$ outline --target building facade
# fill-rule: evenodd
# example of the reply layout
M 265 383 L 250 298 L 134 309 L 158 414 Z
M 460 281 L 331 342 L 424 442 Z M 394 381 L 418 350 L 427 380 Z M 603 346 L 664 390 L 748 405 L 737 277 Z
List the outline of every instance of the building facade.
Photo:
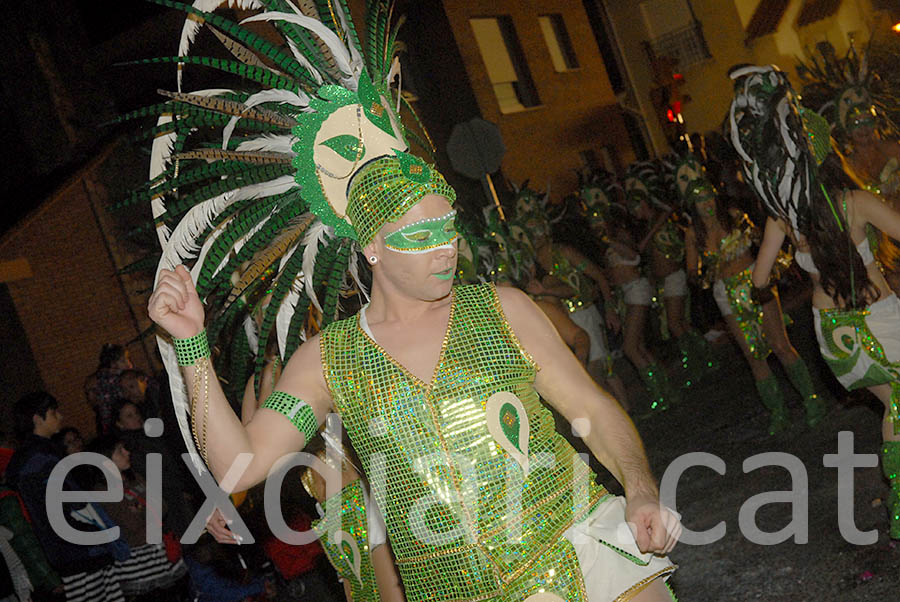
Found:
M 730 67 L 741 63 L 779 65 L 798 85 L 795 68 L 798 56 L 805 61 L 817 42 L 829 41 L 841 56 L 852 44 L 861 49 L 873 35 L 889 35 L 890 15 L 884 3 L 867 0 L 644 0 L 637 3 L 630 0 L 603 0 L 603 6 L 627 70 L 631 91 L 644 115 L 653 148 L 658 154 L 666 151 L 674 138 L 685 132 L 719 131 L 732 97 L 732 89 L 727 74 Z M 668 127 L 671 116 L 675 118 L 676 126 Z

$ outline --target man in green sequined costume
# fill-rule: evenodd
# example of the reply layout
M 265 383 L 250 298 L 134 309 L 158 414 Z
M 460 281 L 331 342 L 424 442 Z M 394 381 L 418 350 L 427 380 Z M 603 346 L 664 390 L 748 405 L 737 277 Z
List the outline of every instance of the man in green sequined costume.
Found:
M 451 194 L 436 172 L 411 184 L 426 166 L 385 157 L 362 169 L 350 189 L 349 214 L 356 214 L 365 256 L 374 269 L 371 302 L 361 314 L 334 324 L 302 346 L 286 366 L 276 391 L 311 409 L 319 425 L 332 409 L 340 413 L 385 515 L 399 571 L 409 600 L 485 599 L 494 600 L 560 599 L 571 600 L 665 600 L 669 595 L 661 579 L 675 568 L 660 556 L 673 548 L 678 531 L 677 520 L 659 504 L 657 490 L 634 426 L 614 400 L 597 387 L 562 342 L 540 310 L 520 291 L 483 285 L 452 288 L 456 251 Z M 276 459 L 303 448 L 307 438 L 275 404 L 266 404 L 244 428 L 229 406 L 215 378 L 204 379 L 204 409 L 195 416 L 195 428 L 210 432 L 205 452 L 212 473 L 221 480 L 240 453 L 253 453 L 249 466 L 230 488 L 241 489 L 264 478 Z M 202 332 L 203 308 L 187 273 L 182 268 L 163 274 L 150 303 L 151 317 L 179 340 Z M 625 505 L 600 487 L 569 445 L 556 432 L 541 397 L 578 427 L 590 449 L 625 487 Z M 636 544 L 609 535 L 625 520 L 634 525 Z M 199 381 L 196 367 L 183 370 L 191 391 Z M 631 576 L 631 583 L 614 582 L 613 576 Z M 393 195 L 387 208 L 382 197 Z M 580 565 L 594 563 L 588 572 Z
M 453 206 L 456 194 L 434 167 L 413 155 L 398 111 L 404 97 L 391 87 L 396 71 L 390 4 L 371 1 L 366 61 L 344 2 L 335 1 L 322 10 L 310 3 L 303 15 L 280 12 L 278 2 L 262 2 L 269 10 L 245 20 L 276 22 L 293 51 L 307 41 L 297 28 L 313 31 L 317 43 L 299 49 L 309 61 L 282 53 L 240 26 L 204 13 L 195 15 L 239 39 L 242 50 L 263 55 L 252 69 L 233 63 L 230 68 L 282 89 L 206 100 L 190 95 L 177 96 L 216 113 L 265 122 L 265 136 L 247 134 L 235 152 L 200 147 L 178 155 L 178 161 L 211 161 L 220 171 L 203 169 L 218 184 L 232 161 L 279 161 L 277 169 L 240 168 L 245 177 L 228 179 L 238 194 L 207 198 L 207 187 L 188 198 L 227 224 L 222 228 L 197 228 L 193 216 L 179 213 L 188 201 L 167 205 L 159 198 L 185 181 L 178 163 L 148 185 L 161 219 L 173 228 L 160 234 L 165 249 L 149 305 L 150 317 L 173 338 L 160 341 L 176 404 L 188 445 L 198 449 L 197 470 L 209 469 L 224 490 L 240 490 L 264 479 L 278 460 L 305 447 L 331 410 L 339 413 L 381 510 L 407 600 L 572 601 L 636 600 L 650 602 L 670 599 L 664 580 L 675 568 L 666 558 L 681 529 L 675 514 L 663 507 L 636 429 L 616 401 L 596 386 L 538 308 L 520 290 L 482 285 L 453 287 L 458 241 Z M 274 391 L 245 427 L 235 415 L 224 394 L 204 330 L 207 312 L 214 349 L 239 319 L 224 324 L 223 318 L 259 304 L 269 298 L 258 341 L 262 349 L 278 333 L 278 348 L 287 361 Z M 542 398 L 575 425 L 592 452 L 624 486 L 625 498 L 610 496 L 555 427 Z M 344 282 L 359 282 L 355 261 L 360 250 L 372 272 L 371 300 L 357 315 L 335 322 Z M 312 304 L 327 327 L 294 350 L 291 346 Z M 341 484 L 329 482 L 325 491 L 331 499 Z M 178 148 L 189 146 L 191 130 L 184 131 Z M 216 306 L 218 285 L 227 303 Z M 265 187 L 238 186 L 249 181 L 266 183 Z M 284 71 L 263 72 L 271 62 Z

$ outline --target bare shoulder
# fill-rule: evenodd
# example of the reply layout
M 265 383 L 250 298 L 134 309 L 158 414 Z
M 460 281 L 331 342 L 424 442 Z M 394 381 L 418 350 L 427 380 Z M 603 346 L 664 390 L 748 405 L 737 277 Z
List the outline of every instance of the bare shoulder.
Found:
M 302 399 L 322 401 L 330 397 L 323 373 L 323 367 L 320 350 L 321 334 L 316 334 L 301 345 L 291 357 L 285 366 L 278 384 L 277 389 L 289 392 Z
M 533 312 L 536 308 L 533 302 L 528 295 L 519 289 L 512 286 L 504 285 L 496 285 L 497 295 L 503 310 L 508 320 L 512 321 L 516 318 L 522 316 L 524 313 Z
M 496 286 L 497 294 L 504 314 L 512 330 L 520 341 L 531 352 L 529 342 L 533 339 L 538 339 L 546 334 L 548 328 L 553 332 L 553 327 L 545 313 L 532 301 L 530 297 L 519 289 L 507 286 Z

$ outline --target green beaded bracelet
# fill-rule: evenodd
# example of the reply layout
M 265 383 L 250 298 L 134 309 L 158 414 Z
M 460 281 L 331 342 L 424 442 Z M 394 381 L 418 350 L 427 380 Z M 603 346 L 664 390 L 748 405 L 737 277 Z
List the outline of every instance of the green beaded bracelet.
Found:
M 287 417 L 298 430 L 304 434 L 306 445 L 318 433 L 318 422 L 314 413 L 307 403 L 283 391 L 274 391 L 266 400 L 261 407 L 271 409 L 278 412 Z
M 195 365 L 198 359 L 210 357 L 210 353 L 208 341 L 205 329 L 193 337 L 183 339 L 173 338 L 173 342 L 175 349 L 177 360 L 180 366 L 191 366 Z

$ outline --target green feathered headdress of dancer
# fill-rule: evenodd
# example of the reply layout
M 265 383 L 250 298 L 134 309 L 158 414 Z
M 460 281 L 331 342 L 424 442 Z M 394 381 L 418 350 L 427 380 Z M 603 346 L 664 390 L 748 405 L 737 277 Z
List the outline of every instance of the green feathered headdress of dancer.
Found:
M 843 57 L 838 57 L 834 48 L 829 42 L 821 42 L 816 45 L 816 51 L 807 61 L 798 63 L 797 72 L 802 82 L 801 101 L 804 106 L 811 108 L 825 117 L 834 128 L 836 137 L 841 143 L 847 143 L 850 130 L 861 125 L 871 125 L 884 136 L 896 136 L 898 132 L 897 126 L 890 116 L 900 115 L 900 91 L 883 79 L 871 68 L 868 48 L 860 52 L 852 44 Z
M 191 5 L 151 0 L 187 13 L 176 56 L 141 61 L 177 66 L 177 90 L 161 93 L 167 100 L 126 117 L 156 116 L 149 183 L 129 198 L 130 203 L 149 201 L 162 252 L 157 271 L 186 263 L 207 311 L 207 329 L 217 373 L 233 400 L 255 373 L 257 386 L 266 361 L 286 361 L 310 332 L 339 317 L 341 299 L 367 294 L 357 255 L 385 223 L 397 220 L 426 194 L 436 193 L 455 201 L 455 193 L 435 167 L 410 153 L 409 140 L 426 150 L 432 146 L 402 124 L 401 114 L 415 115 L 393 83 L 399 76 L 397 25 L 391 25 L 392 3 L 368 0 L 365 45 L 361 43 L 345 0 L 197 0 Z M 188 423 L 188 398 L 170 340 L 158 336 L 160 350 L 169 375 L 176 413 L 189 450 L 193 450 Z M 217 69 L 226 81 L 240 81 L 241 89 L 221 88 L 185 91 L 190 69 Z M 194 56 L 189 52 L 197 35 L 205 28 L 221 42 L 218 56 Z M 219 13 L 243 15 L 239 23 Z

